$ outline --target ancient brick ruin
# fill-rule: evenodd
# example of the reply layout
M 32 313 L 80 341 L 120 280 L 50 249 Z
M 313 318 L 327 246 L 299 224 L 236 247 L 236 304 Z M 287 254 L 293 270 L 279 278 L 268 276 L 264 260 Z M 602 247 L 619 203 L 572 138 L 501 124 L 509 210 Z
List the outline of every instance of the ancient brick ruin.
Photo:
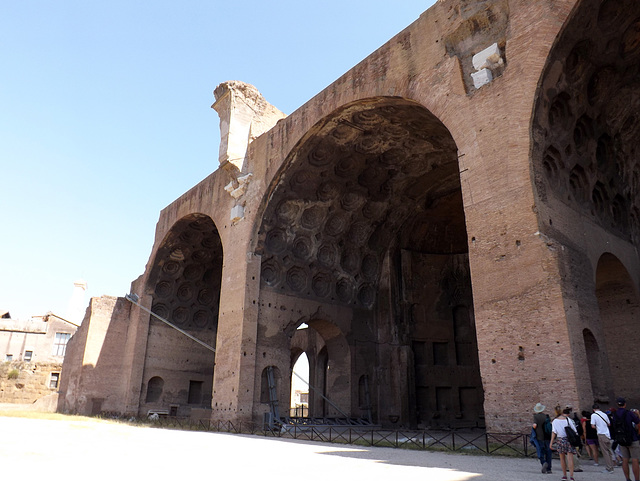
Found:
M 214 91 L 222 136 L 218 169 L 161 212 L 147 269 L 131 286 L 141 305 L 216 349 L 213 353 L 123 298 L 94 298 L 80 331 L 69 342 L 63 372 L 59 411 L 89 413 L 107 411 L 138 415 L 158 410 L 174 415 L 261 423 L 272 410 L 269 379 L 283 405 L 289 397 L 292 365 L 304 351 L 310 362 L 309 408 L 312 416 L 366 418 L 384 427 L 485 426 L 494 431 L 519 431 L 537 402 L 585 407 L 623 394 L 631 404 L 640 404 L 640 388 L 633 378 L 638 361 L 640 198 L 640 162 L 636 148 L 640 125 L 640 3 L 629 0 L 559 0 L 554 2 L 441 0 L 408 27 L 288 117 L 266 102 L 253 86 L 239 82 L 224 82 Z

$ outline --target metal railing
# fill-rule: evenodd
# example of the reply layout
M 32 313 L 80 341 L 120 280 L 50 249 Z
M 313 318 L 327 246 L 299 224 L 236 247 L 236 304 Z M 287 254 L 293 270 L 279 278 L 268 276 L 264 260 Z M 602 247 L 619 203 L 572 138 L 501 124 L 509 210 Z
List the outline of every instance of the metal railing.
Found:
M 161 428 L 258 435 L 268 437 L 305 440 L 342 444 L 353 444 L 374 447 L 387 447 L 422 450 L 437 450 L 455 452 L 467 452 L 475 454 L 503 455 L 518 457 L 528 457 L 537 455 L 535 449 L 529 442 L 529 435 L 520 433 L 490 433 L 480 429 L 458 430 L 415 430 L 363 429 L 357 426 L 329 426 L 285 425 L 277 429 L 267 429 L 261 424 L 245 422 L 194 420 L 188 418 L 163 417 L 153 422 L 143 421 L 147 424 Z
M 309 410 L 308 406 L 302 405 L 297 405 L 294 407 L 290 408 L 289 412 L 289 416 L 293 418 L 304 418 L 308 416 L 309 414 Z

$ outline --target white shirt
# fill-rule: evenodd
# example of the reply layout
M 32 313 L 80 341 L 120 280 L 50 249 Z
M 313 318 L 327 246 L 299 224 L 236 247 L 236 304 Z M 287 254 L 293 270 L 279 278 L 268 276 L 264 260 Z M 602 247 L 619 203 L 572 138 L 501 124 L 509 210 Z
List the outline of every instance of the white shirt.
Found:
M 572 419 L 568 418 L 555 418 L 552 423 L 552 431 L 556 434 L 557 438 L 562 438 L 566 437 L 565 427 L 569 426 L 577 433 L 577 429 Z
M 606 435 L 606 437 L 610 439 L 610 435 L 609 428 L 610 422 L 606 414 L 599 410 L 595 410 L 591 416 L 591 425 L 596 428 L 598 435 Z

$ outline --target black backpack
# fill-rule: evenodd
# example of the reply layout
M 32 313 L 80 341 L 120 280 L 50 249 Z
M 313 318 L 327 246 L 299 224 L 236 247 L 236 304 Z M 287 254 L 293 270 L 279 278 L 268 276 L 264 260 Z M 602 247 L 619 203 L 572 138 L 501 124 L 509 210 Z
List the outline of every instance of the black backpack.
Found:
M 627 412 L 625 409 L 624 416 L 620 417 L 617 413 L 613 415 L 613 419 L 611 427 L 611 432 L 613 440 L 618 444 L 622 446 L 630 446 L 633 441 L 633 434 L 625 421 L 627 417 Z
M 565 430 L 566 437 L 571 446 L 576 447 L 578 448 L 582 446 L 581 440 L 579 435 L 577 433 L 571 426 L 568 417 L 567 419 L 567 426 L 564 428 Z
M 549 415 L 547 415 L 543 426 L 544 428 L 544 433 L 550 435 L 552 432 L 552 426 L 551 421 Z

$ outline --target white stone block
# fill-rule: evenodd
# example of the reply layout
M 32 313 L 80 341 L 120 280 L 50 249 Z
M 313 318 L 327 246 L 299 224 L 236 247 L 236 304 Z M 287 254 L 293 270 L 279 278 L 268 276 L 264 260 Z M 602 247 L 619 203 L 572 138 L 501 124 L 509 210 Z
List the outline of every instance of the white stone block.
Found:
M 477 89 L 489 83 L 494 79 L 490 70 L 486 68 L 471 74 L 474 83 L 474 87 Z
M 241 205 L 235 205 L 231 210 L 230 220 L 235 223 L 244 218 L 244 207 Z
M 472 57 L 472 61 L 474 68 L 478 71 L 487 68 L 491 68 L 502 63 L 502 59 L 499 48 L 497 43 L 495 43 L 480 52 L 476 54 Z

